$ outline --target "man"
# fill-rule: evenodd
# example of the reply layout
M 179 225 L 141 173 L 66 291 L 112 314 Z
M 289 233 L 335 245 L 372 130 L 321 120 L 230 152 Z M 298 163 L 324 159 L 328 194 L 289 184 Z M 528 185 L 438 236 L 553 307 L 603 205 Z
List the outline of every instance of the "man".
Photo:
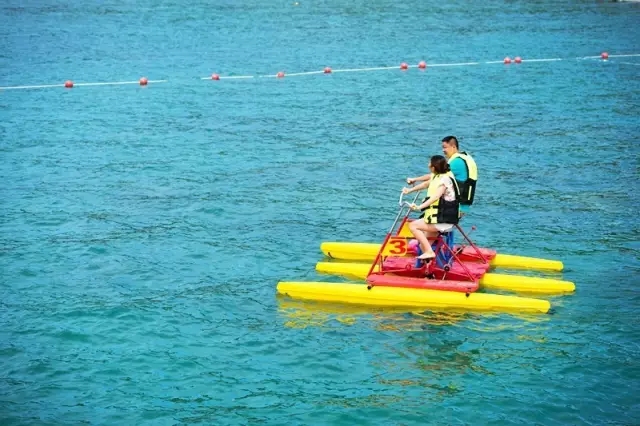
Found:
M 460 190 L 460 207 L 461 217 L 468 213 L 474 199 L 477 176 L 477 166 L 472 157 L 465 152 L 459 151 L 459 144 L 456 136 L 446 136 L 442 141 L 442 149 Z M 416 182 L 423 182 L 403 192 L 408 193 L 422 190 L 428 188 L 431 178 L 431 174 L 427 174 L 422 176 L 413 178 L 407 178 L 407 183 L 411 185 Z

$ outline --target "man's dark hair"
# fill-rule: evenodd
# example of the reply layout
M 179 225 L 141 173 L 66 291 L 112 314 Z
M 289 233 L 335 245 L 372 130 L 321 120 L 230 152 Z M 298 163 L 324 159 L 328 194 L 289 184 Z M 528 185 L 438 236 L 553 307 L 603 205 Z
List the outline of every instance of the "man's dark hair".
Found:
M 454 136 L 447 136 L 442 139 L 442 142 L 446 142 L 450 144 L 453 143 L 458 150 L 459 146 L 457 138 Z

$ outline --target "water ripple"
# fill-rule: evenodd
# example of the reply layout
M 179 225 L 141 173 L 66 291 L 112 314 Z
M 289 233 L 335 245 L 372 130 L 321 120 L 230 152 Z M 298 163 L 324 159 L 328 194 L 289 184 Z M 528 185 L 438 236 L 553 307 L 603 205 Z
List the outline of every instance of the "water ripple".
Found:
M 599 50 L 638 52 L 637 4 L 599 2 L 581 4 L 512 2 L 508 5 L 464 2 L 295 2 L 193 2 L 187 9 L 179 2 L 163 1 L 150 7 L 113 2 L 79 6 L 52 2 L 27 5 L 11 0 L 0 6 L 0 85 L 107 80 L 168 77 L 170 84 L 146 87 L 109 87 L 10 92 L 0 95 L 0 200 L 0 419 L 2 424 L 167 424 L 186 423 L 219 424 L 538 424 L 636 424 L 638 419 L 640 333 L 635 325 L 640 299 L 636 276 L 640 273 L 637 176 L 639 85 L 637 68 L 594 60 L 428 69 L 210 83 L 198 79 L 211 73 L 260 75 L 331 67 L 384 66 L 427 59 L 428 64 L 493 60 L 521 54 L 525 59 L 598 55 Z M 274 295 L 278 279 L 342 281 L 315 273 L 321 240 L 377 241 L 382 238 L 396 212 L 397 195 L 404 177 L 425 171 L 428 157 L 440 151 L 440 138 L 456 133 L 480 165 L 481 177 L 472 217 L 477 241 L 500 252 L 562 259 L 567 267 L 561 276 L 578 284 L 574 295 L 551 297 L 552 316 L 389 310 L 295 301 Z

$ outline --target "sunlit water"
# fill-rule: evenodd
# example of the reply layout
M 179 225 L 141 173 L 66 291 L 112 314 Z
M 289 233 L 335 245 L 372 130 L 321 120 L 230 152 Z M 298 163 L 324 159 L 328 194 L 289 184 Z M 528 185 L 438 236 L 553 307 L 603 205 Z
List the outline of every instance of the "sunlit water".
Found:
M 576 59 L 601 53 L 640 53 L 640 7 L 630 3 L 359 1 L 191 2 L 103 2 L 99 5 L 45 1 L 26 3 L 10 0 L 0 7 L 0 86 L 76 82 L 169 79 L 162 84 L 0 92 L 1 210 L 0 416 L 3 424 L 412 424 L 636 424 L 640 421 L 639 310 L 638 135 L 640 58 Z M 574 295 L 550 297 L 554 314 L 529 316 L 387 311 L 297 302 L 275 296 L 278 280 L 340 280 L 315 274 L 321 241 L 381 241 L 393 218 L 403 177 L 425 173 L 428 156 L 439 152 L 439 139 L 455 133 L 479 163 L 481 180 L 469 224 L 476 224 L 475 241 L 504 253 L 559 259 L 565 263 L 564 278 L 578 285 Z M 294 77 L 212 82 L 199 79 L 211 74 L 259 75 L 315 70 L 415 64 L 422 59 L 431 64 L 479 61 L 480 65 Z M 505 65 L 483 63 L 517 55 L 525 58 L 560 58 L 564 61 Z

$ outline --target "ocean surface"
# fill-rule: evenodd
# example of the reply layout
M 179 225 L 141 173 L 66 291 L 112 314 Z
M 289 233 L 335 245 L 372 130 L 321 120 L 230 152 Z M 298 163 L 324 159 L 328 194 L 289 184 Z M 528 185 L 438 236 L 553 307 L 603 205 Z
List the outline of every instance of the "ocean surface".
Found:
M 119 424 L 419 425 L 440 424 L 640 425 L 640 228 L 639 223 L 640 57 L 616 55 L 640 54 L 640 3 L 591 1 L 332 0 L 108 1 L 4 0 L 0 5 L 0 86 L 122 81 L 168 80 L 162 83 L 0 91 L 0 425 Z M 563 260 L 566 271 L 560 276 L 577 284 L 576 294 L 551 297 L 552 315 L 528 315 L 393 311 L 295 301 L 275 295 L 278 280 L 342 280 L 315 273 L 321 241 L 381 241 L 393 221 L 404 178 L 425 173 L 428 157 L 441 152 L 439 140 L 453 133 L 478 162 L 480 179 L 475 203 L 466 224 L 476 226 L 474 241 L 498 252 Z M 424 72 L 415 68 L 215 81 L 201 79 L 214 73 L 235 76 L 392 66 L 428 62 Z M 523 64 L 485 63 L 521 55 Z M 472 61 L 477 65 L 432 67 Z M 612 56 L 606 62 L 597 58 L 605 50 Z

